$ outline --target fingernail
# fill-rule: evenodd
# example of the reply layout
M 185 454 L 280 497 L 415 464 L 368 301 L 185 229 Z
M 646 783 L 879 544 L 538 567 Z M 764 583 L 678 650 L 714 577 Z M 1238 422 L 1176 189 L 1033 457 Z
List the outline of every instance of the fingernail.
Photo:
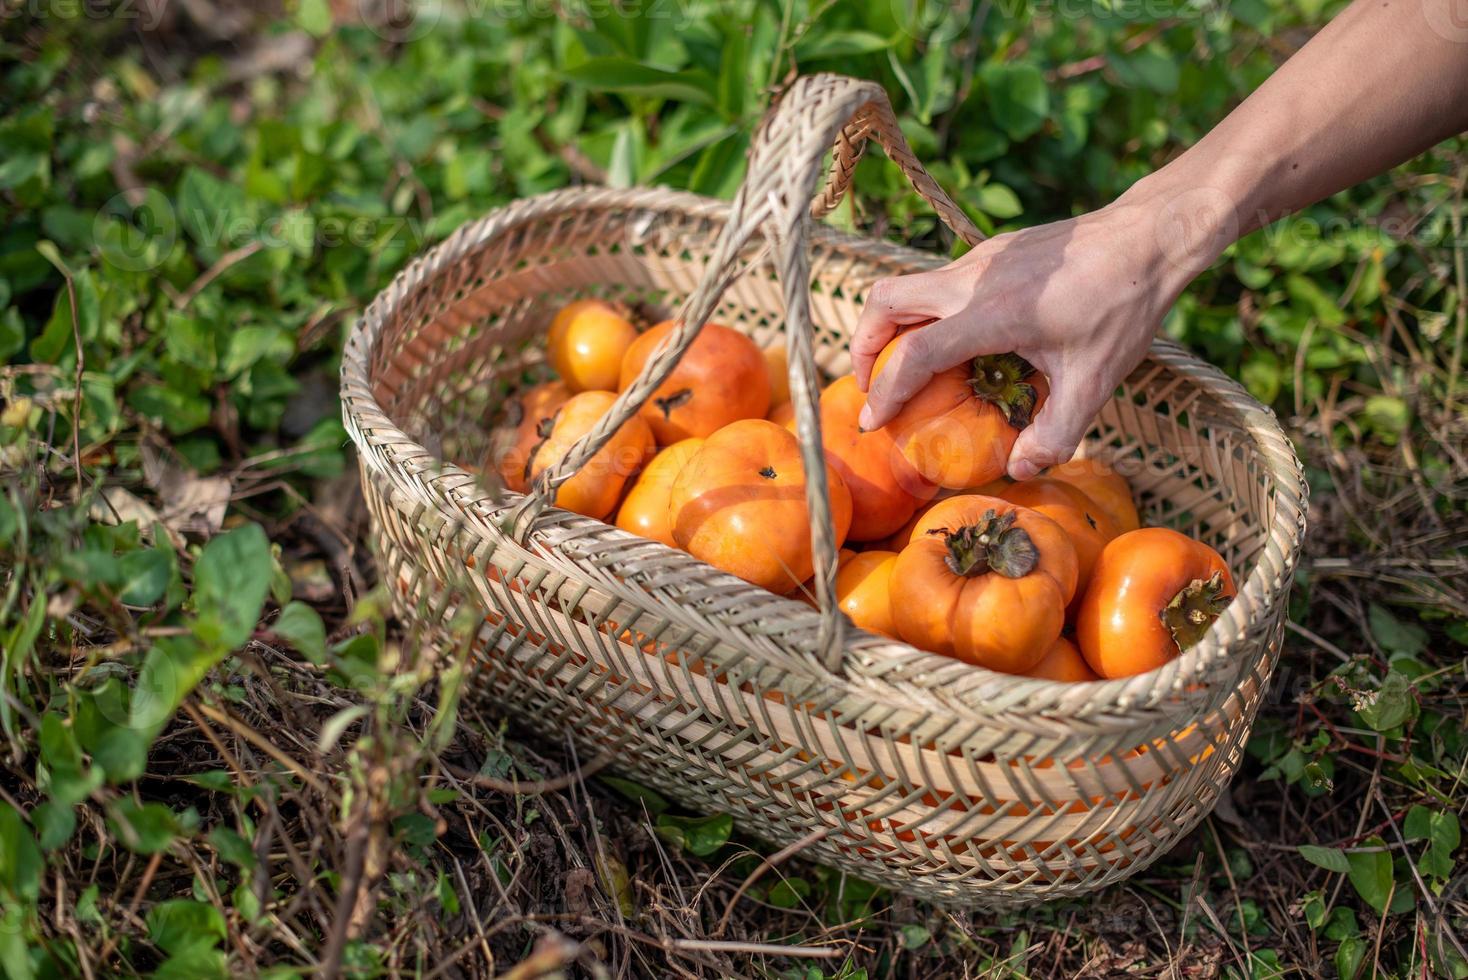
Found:
M 869 405 L 864 405 L 859 414 L 858 421 L 858 427 L 863 431 L 870 431 L 875 428 L 874 421 L 874 414 Z
M 1039 468 L 1027 459 L 1020 459 L 1010 464 L 1009 471 L 1011 478 L 1017 481 L 1025 481 L 1038 474 Z

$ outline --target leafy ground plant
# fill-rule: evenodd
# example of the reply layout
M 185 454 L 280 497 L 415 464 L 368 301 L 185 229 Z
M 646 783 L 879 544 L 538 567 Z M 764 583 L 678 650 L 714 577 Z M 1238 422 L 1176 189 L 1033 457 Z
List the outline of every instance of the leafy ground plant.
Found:
M 1468 976 L 1462 835 L 1468 630 L 1465 194 L 1468 160 L 1462 141 L 1243 240 L 1178 303 L 1166 330 L 1241 380 L 1284 418 L 1309 466 L 1315 511 L 1282 660 L 1240 778 L 1195 836 L 1134 879 L 1099 895 L 1008 917 L 931 908 L 743 839 L 727 815 L 686 812 L 543 733 L 509 729 L 492 704 L 467 695 L 467 644 L 436 656 L 384 616 L 334 392 L 344 326 L 411 256 L 493 205 L 574 182 L 654 183 L 728 196 L 739 182 L 752 123 L 792 71 L 840 70 L 884 84 L 918 153 L 986 232 L 1097 207 L 1189 143 L 1262 79 L 1340 4 L 1245 0 L 1128 5 L 923 4 L 681 0 L 614 17 L 605 5 L 404 5 L 385 21 L 377 7 L 315 0 L 247 7 L 197 1 L 162 5 L 26 4 L 0 26 L 0 735 L 0 969 L 10 976 L 345 974 L 829 977 L 974 976 Z M 945 251 L 956 249 L 892 166 L 871 161 L 835 223 Z

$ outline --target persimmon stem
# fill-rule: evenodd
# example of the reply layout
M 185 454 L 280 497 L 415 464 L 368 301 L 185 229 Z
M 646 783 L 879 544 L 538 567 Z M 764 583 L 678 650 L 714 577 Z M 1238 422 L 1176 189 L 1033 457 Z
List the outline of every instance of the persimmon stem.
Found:
M 1035 368 L 1020 355 L 1012 353 L 979 356 L 972 360 L 968 385 L 975 396 L 999 409 L 1012 427 L 1023 430 L 1032 420 L 1038 398 L 1038 391 L 1028 381 L 1035 373 Z
M 1159 618 L 1171 633 L 1180 651 L 1186 650 L 1201 640 L 1213 623 L 1233 598 L 1224 590 L 1222 572 L 1215 572 L 1210 578 L 1193 580 L 1175 595 L 1171 601 L 1159 613 Z
M 974 577 L 991 572 L 1010 578 L 1019 578 L 1030 573 L 1038 565 L 1039 553 L 1028 533 L 1022 528 L 1014 526 L 1016 515 L 1012 512 L 999 516 L 991 508 L 978 523 L 951 530 L 944 528 L 930 530 L 930 534 L 942 534 L 948 553 L 945 559 L 948 568 L 957 575 Z

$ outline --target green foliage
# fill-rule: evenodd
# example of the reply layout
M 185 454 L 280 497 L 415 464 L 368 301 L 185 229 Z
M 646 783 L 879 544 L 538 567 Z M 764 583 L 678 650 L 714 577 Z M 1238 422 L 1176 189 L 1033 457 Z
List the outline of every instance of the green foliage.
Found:
M 433 814 L 462 795 L 422 776 L 456 728 L 463 664 L 421 662 L 385 628 L 381 594 L 366 594 L 351 611 L 292 593 L 288 554 L 265 531 L 289 527 L 350 463 L 334 393 L 344 327 L 414 254 L 492 207 L 574 182 L 665 185 L 727 198 L 741 182 L 751 129 L 791 72 L 839 71 L 875 80 L 888 91 L 915 152 L 980 227 L 993 234 L 1099 207 L 1195 140 L 1270 73 L 1296 34 L 1338 10 L 1339 0 L 1164 3 L 1163 16 L 1133 4 L 1097 4 L 1082 18 L 1054 5 L 726 0 L 653 5 L 645 16 L 609 16 L 593 3 L 550 18 L 534 4 L 441 18 L 396 40 L 359 22 L 337 23 L 326 0 L 300 0 L 283 23 L 255 25 L 250 43 L 305 31 L 310 51 L 285 73 L 248 71 L 184 16 L 181 36 L 140 46 L 126 18 L 36 16 L 0 37 L 0 570 L 0 727 L 15 792 L 0 802 L 0 970 L 15 977 L 76 971 L 76 938 L 45 923 L 56 872 L 118 857 L 133 869 L 189 852 L 208 856 L 208 876 L 181 862 L 168 899 L 113 897 L 93 882 L 67 893 L 79 924 L 108 950 L 107 972 L 227 976 L 287 902 L 254 845 L 276 802 L 316 792 L 325 837 L 368 822 L 388 845 L 427 863 L 445 832 Z M 1451 348 L 1463 293 L 1457 140 L 1393 175 L 1346 192 L 1241 241 L 1178 302 L 1165 327 L 1332 450 L 1407 458 L 1452 387 L 1435 353 Z M 1460 785 L 1468 739 L 1442 650 L 1468 642 L 1462 618 L 1418 616 L 1377 596 L 1345 658 L 1313 672 L 1295 704 L 1262 715 L 1250 747 L 1251 777 L 1292 804 L 1330 806 L 1380 784 L 1392 803 L 1358 795 L 1369 834 L 1323 835 L 1299 846 L 1305 922 L 1343 977 L 1363 973 L 1376 953 L 1378 919 L 1404 919 L 1461 880 Z M 190 770 L 174 753 L 183 713 L 230 719 L 264 642 L 294 651 L 343 699 L 310 736 L 330 775 L 269 759 L 248 782 L 218 760 Z M 859 168 L 853 197 L 829 222 L 943 251 L 960 250 L 888 161 Z M 159 513 L 121 516 L 102 489 L 130 488 L 162 505 L 151 453 L 159 445 L 185 477 L 226 477 L 239 498 L 222 528 L 186 534 Z M 890 896 L 834 870 L 790 867 L 749 891 L 762 908 L 812 910 L 825 926 L 871 925 Z M 736 829 L 727 815 L 676 816 L 657 792 L 604 776 L 669 846 L 696 860 L 728 858 Z M 973 937 L 906 917 L 893 924 L 884 965 L 801 967 L 796 976 L 883 976 L 902 957 L 976 956 Z M 1254 976 L 1277 976 L 1284 934 L 1270 901 L 1213 899 Z M 468 902 L 452 873 L 394 876 L 376 901 L 389 918 Z M 596 858 L 596 879 L 629 918 L 641 893 L 616 858 Z M 1237 847 L 1208 866 L 1204 891 L 1256 874 Z M 352 939 L 338 953 L 349 970 L 386 972 L 386 950 Z M 492 747 L 479 776 L 537 778 L 511 751 Z M 1019 974 L 1027 945 L 1016 930 L 986 963 Z M 1419 461 L 1424 481 L 1452 481 L 1451 455 L 1432 451 Z M 503 886 L 513 879 L 500 844 L 485 835 L 482 856 Z M 1387 950 L 1422 974 L 1415 942 L 1392 933 Z M 1438 974 L 1468 974 L 1452 949 L 1431 954 Z M 312 865 L 308 878 L 336 890 L 345 868 Z M 1310 614 L 1313 581 L 1302 572 L 1295 619 Z M 299 964 L 292 942 L 271 934 L 272 955 Z M 1362 467 L 1351 476 L 1375 487 L 1392 468 Z M 1438 519 L 1460 517 L 1463 502 L 1441 493 Z M 1311 474 L 1326 489 L 1341 472 L 1325 460 Z M 1357 763 L 1381 764 L 1369 785 Z

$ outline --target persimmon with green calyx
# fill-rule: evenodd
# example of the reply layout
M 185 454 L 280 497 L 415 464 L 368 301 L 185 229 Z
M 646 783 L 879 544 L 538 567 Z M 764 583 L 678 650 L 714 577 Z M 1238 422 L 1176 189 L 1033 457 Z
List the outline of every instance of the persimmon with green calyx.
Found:
M 562 308 L 553 319 L 547 338 L 547 358 L 557 373 L 573 391 L 615 390 L 619 380 L 622 361 L 628 348 L 634 343 L 638 335 L 635 327 L 613 304 L 597 299 L 576 300 Z
M 1143 528 L 1117 536 L 1103 550 L 1093 572 L 1092 581 L 1081 602 L 1076 620 L 1076 639 L 1081 652 L 1095 672 L 1103 678 L 1126 677 L 1156 669 L 1199 642 L 1235 595 L 1234 582 L 1222 557 L 1213 548 L 1168 528 Z
M 627 480 L 639 472 L 654 452 L 653 436 L 646 423 L 637 415 L 625 422 L 579 471 L 557 489 L 554 503 L 558 507 L 598 519 L 604 519 L 615 509 Z M 533 449 L 528 473 L 531 483 L 547 469 L 560 461 L 577 441 L 594 427 L 612 406 L 618 396 L 607 391 L 588 391 L 575 395 L 564 403 L 544 428 L 544 439 Z
M 491 446 L 486 468 L 494 470 L 499 476 L 505 488 L 523 494 L 528 488 L 531 452 L 549 433 L 549 425 L 556 412 L 574 394 L 564 382 L 558 379 L 539 384 L 521 393 L 506 403 L 502 424 L 491 433 Z
M 711 435 L 683 467 L 673 485 L 670 500 L 673 538 L 679 546 L 707 563 L 776 593 L 788 594 L 812 576 L 811 519 L 806 506 L 806 482 L 800 448 L 793 433 L 765 419 L 748 419 L 734 422 Z M 827 462 L 826 475 L 835 542 L 838 546 L 844 541 L 851 522 L 851 497 L 838 472 Z
M 746 335 L 720 324 L 706 323 L 667 379 L 657 388 L 640 413 L 652 429 L 659 445 L 666 446 L 688 437 L 707 437 L 732 422 L 743 419 L 763 419 L 771 408 L 770 376 L 764 353 Z M 678 323 L 666 320 L 643 333 L 628 349 L 622 361 L 618 390 L 627 390 Z
M 918 647 L 998 671 L 1021 674 L 1039 663 L 1060 635 L 1066 607 L 1076 584 L 1076 554 L 1063 530 L 1046 516 L 997 498 L 971 495 L 950 498 L 932 507 L 913 530 L 911 541 L 900 553 L 892 573 L 891 602 L 894 623 L 901 638 Z
M 953 489 L 973 488 L 1004 475 L 1011 451 L 1020 431 L 1029 425 L 1049 394 L 1045 376 L 1016 353 L 980 356 L 934 376 L 886 425 L 899 449 L 923 478 L 938 486 Z M 896 337 L 876 360 L 872 376 L 878 376 L 906 338 L 920 332 L 921 328 Z

